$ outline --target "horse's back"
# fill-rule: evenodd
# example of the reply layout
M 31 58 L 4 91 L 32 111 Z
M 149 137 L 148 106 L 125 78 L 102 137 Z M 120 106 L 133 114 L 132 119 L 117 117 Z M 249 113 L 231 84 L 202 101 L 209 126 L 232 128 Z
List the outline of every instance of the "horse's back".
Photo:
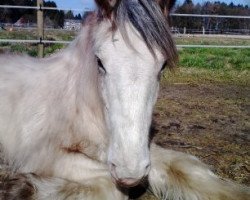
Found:
M 18 105 L 20 102 L 27 89 L 31 86 L 34 81 L 35 77 L 34 68 L 32 65 L 33 61 L 34 62 L 32 58 L 27 57 L 23 57 L 15 55 L 1 55 L 0 58 L 0 122 L 2 118 L 6 118 L 6 115 L 10 114 L 12 112 L 6 112 L 6 110 Z
M 0 141 L 1 142 L 6 155 L 11 157 L 14 152 L 18 152 L 17 149 L 24 145 L 25 141 L 28 142 L 28 140 L 32 139 L 29 134 L 30 131 L 34 131 L 34 127 L 30 127 L 34 124 L 40 123 L 39 119 L 43 114 L 42 102 L 39 104 L 36 97 L 40 97 L 39 93 L 42 93 L 41 88 L 43 84 L 45 75 L 42 68 L 39 65 L 38 60 L 27 56 L 11 55 L 0 55 Z
M 42 68 L 38 66 L 40 64 L 36 64 L 37 61 L 33 58 L 27 56 L 11 55 L 0 55 L 0 107 L 3 100 L 4 101 L 8 99 L 10 104 L 15 99 L 18 101 L 14 103 L 16 104 L 20 101 L 22 96 L 36 85 L 35 84 L 36 82 L 37 84 L 43 75 Z M 1 113 L 1 108 L 0 111 Z
M 0 92 L 9 93 L 11 93 L 13 89 L 14 91 L 18 86 L 22 86 L 24 83 L 27 84 L 31 83 L 36 78 L 39 73 L 38 71 L 41 71 L 41 68 L 38 67 L 35 59 L 27 56 L 12 55 L 8 54 L 10 55 L 0 55 Z M 3 97 L 2 95 L 1 98 Z

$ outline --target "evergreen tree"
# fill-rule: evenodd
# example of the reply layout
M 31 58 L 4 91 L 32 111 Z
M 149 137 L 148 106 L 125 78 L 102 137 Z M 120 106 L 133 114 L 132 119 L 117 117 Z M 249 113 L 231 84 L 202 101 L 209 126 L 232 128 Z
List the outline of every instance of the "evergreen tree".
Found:
M 74 19 L 74 15 L 72 11 L 70 9 L 69 11 L 65 13 L 65 19 Z
M 201 30 L 203 26 L 207 30 L 216 30 L 217 32 L 221 32 L 225 31 L 229 29 L 250 29 L 250 24 L 248 19 L 241 19 L 219 18 L 210 18 L 206 17 L 202 18 L 196 17 L 173 17 L 172 21 L 173 26 L 177 27 L 182 28 L 186 27 L 188 31 L 188 29 L 197 29 Z M 198 4 L 193 4 L 193 0 L 185 0 L 182 5 L 177 5 L 175 12 L 185 14 L 200 14 L 223 15 L 241 15 L 250 16 L 250 8 L 247 6 L 237 5 L 232 2 L 228 4 L 217 1 L 213 2 L 209 1 L 204 2 L 202 5 Z
M 22 17 L 26 19 L 27 21 L 36 23 L 36 10 L 28 9 L 16 9 L 0 8 L 0 22 L 3 23 L 14 23 Z M 64 21 L 64 12 L 57 10 L 45 10 L 44 15 L 45 13 L 45 18 L 47 17 L 48 18 L 53 22 L 55 27 L 63 27 Z M 0 5 L 11 5 L 30 6 L 36 6 L 37 1 L 35 0 L 17 0 L 19 1 L 13 0 L 0 0 Z M 53 1 L 45 1 L 44 4 L 45 7 L 57 7 L 56 3 Z

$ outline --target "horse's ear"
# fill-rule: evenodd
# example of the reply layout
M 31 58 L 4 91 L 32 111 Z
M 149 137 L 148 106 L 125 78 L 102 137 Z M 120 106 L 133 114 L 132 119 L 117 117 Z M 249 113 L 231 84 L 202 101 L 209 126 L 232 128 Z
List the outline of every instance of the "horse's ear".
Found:
M 115 5 L 116 5 L 119 0 L 95 0 L 97 6 L 99 10 L 104 17 L 110 17 L 113 9 Z
M 172 9 L 176 2 L 176 0 L 156 0 L 158 3 L 162 11 L 165 16 L 169 16 L 169 13 L 171 9 Z

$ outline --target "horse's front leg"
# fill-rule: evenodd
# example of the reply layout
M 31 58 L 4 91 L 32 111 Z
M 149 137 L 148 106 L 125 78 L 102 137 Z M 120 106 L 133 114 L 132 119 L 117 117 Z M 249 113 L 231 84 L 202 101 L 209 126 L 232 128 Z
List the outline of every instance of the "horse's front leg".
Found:
M 243 200 L 247 200 L 250 195 L 250 189 L 244 186 L 238 185 L 231 182 L 227 180 L 222 180 L 217 176 L 204 164 L 195 157 L 190 155 L 175 151 L 164 149 L 152 143 L 151 148 L 151 160 L 152 166 L 151 170 L 149 174 L 149 184 L 154 194 L 161 199 L 174 200 Z
M 120 191 L 112 181 L 108 170 L 106 164 L 90 159 L 79 153 L 64 153 L 55 159 L 53 164 L 51 167 L 51 173 L 50 177 L 42 175 L 47 173 L 40 170 L 39 174 L 22 174 L 5 176 L 2 181 L 0 176 L 0 199 L 7 200 L 13 199 L 26 200 L 30 199 L 39 200 L 87 200 L 97 200 L 101 199 L 108 200 L 124 200 L 129 199 L 125 191 Z
M 66 179 L 75 182 L 79 182 L 78 186 L 79 190 L 74 189 L 77 184 L 72 182 L 62 185 L 65 191 L 64 195 L 66 195 L 68 192 L 75 191 L 70 197 L 69 199 L 88 199 L 92 200 L 92 199 L 123 200 L 127 199 L 128 197 L 125 190 L 121 192 L 113 182 L 112 183 L 111 176 L 107 164 L 90 158 L 81 153 L 68 153 L 64 152 L 62 156 L 59 156 L 55 162 L 53 168 L 53 176 L 56 177 Z
M 109 173 L 107 164 L 101 162 L 93 159 L 91 159 L 83 154 L 79 153 L 62 153 L 56 158 L 52 166 L 52 174 L 54 177 L 58 177 L 74 181 L 81 182 L 84 180 L 93 179 L 99 177 L 106 177 L 110 176 L 110 173 Z

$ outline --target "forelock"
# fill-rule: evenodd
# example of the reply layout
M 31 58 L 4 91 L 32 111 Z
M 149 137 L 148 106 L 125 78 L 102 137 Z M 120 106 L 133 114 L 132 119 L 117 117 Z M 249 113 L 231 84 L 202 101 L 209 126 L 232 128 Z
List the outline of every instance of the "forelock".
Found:
M 170 29 L 168 24 L 167 19 L 156 0 L 119 0 L 121 1 L 116 1 L 116 3 L 112 9 L 112 16 L 110 16 L 113 26 L 113 30 L 118 29 L 122 29 L 121 34 L 126 35 L 126 26 L 127 22 L 133 25 L 133 26 L 139 33 L 145 42 L 150 51 L 155 55 L 155 49 L 160 50 L 166 58 L 170 67 L 174 66 L 177 60 L 177 50 L 172 38 Z M 100 13 L 101 17 L 106 17 L 101 13 Z

